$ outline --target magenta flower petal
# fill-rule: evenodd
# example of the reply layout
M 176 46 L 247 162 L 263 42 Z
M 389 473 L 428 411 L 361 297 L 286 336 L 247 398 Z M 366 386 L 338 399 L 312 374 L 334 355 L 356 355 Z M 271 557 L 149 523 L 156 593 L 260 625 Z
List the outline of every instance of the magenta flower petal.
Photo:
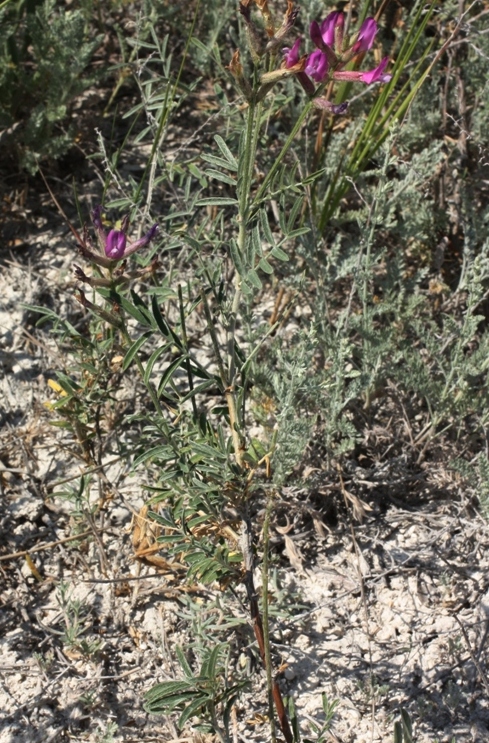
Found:
M 352 52 L 358 53 L 365 52 L 371 49 L 377 32 L 377 23 L 374 18 L 368 17 L 363 23 L 360 29 L 357 39 L 352 48 Z
M 310 25 L 310 37 L 314 44 L 321 50 L 324 44 L 322 34 L 319 25 L 316 21 L 312 21 Z
M 307 60 L 305 71 L 312 79 L 319 83 L 325 79 L 328 69 L 328 62 L 326 54 L 318 49 L 310 54 Z
M 287 48 L 283 49 L 285 65 L 287 69 L 291 68 L 298 63 L 300 56 L 299 50 L 300 48 L 301 40 L 302 39 L 298 38 L 291 49 Z
M 143 237 L 130 244 L 125 251 L 124 257 L 128 256 L 149 244 L 156 234 L 160 227 L 156 224 L 151 227 L 151 228 Z
M 126 236 L 123 231 L 112 230 L 108 233 L 105 245 L 105 253 L 108 258 L 115 260 L 119 260 L 123 258 L 125 254 L 126 242 Z
M 322 23 L 320 29 L 323 42 L 328 46 L 338 52 L 341 52 L 341 49 L 335 49 L 335 44 L 337 29 L 341 31 L 341 37 L 343 32 L 344 22 L 344 14 L 340 11 L 332 11 Z
M 362 73 L 360 80 L 367 84 L 371 84 L 375 82 L 380 82 L 387 83 L 392 79 L 392 75 L 383 73 L 389 61 L 389 57 L 384 57 L 378 66 L 373 70 Z

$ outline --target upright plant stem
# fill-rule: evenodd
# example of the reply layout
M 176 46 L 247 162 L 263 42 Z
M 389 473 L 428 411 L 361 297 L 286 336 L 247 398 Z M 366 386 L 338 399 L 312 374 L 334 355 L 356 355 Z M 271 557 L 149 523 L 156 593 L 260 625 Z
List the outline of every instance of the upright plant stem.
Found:
M 312 107 L 312 102 L 308 102 L 303 109 L 286 141 L 283 146 L 273 165 L 270 169 L 263 181 L 254 198 L 254 207 L 257 207 L 265 194 L 268 187 L 279 168 L 292 143 L 296 137 L 307 117 Z
M 269 495 L 267 504 L 263 529 L 263 553 L 262 576 L 262 596 L 263 632 L 265 659 L 270 725 L 272 743 L 275 743 L 276 738 L 273 698 L 273 683 L 269 631 L 268 592 L 269 552 L 269 539 L 270 519 L 273 501 L 272 495 Z
M 243 272 L 254 269 L 248 254 L 248 234 L 253 220 L 253 207 L 257 202 L 257 197 L 252 198 L 253 172 L 259 141 L 263 102 L 258 103 L 252 98 L 249 103 L 242 148 L 240 153 L 238 189 L 238 232 L 237 245 L 242 266 L 241 273 L 236 265 L 235 288 L 227 329 L 227 349 L 228 361 L 226 398 L 230 420 L 237 464 L 243 466 L 243 456 L 240 434 L 243 422 L 238 419 L 235 384 L 237 372 L 235 345 L 236 322 L 241 303 Z M 253 582 L 253 564 L 251 538 L 251 524 L 245 516 L 242 522 L 242 540 L 241 544 L 246 572 L 245 580 L 256 639 L 266 671 L 271 735 L 272 743 L 277 740 L 276 735 L 274 705 L 276 709 L 280 727 L 287 743 L 292 743 L 293 739 L 279 687 L 272 675 L 268 622 L 268 540 L 270 513 L 272 499 L 270 497 L 264 529 L 263 593 L 263 623 L 260 614 L 258 601 Z M 279 157 L 279 162 L 284 156 L 306 115 L 304 115 L 285 144 Z M 266 193 L 262 186 L 261 192 Z
M 249 104 L 245 127 L 244 144 L 240 159 L 240 168 L 241 174 L 238 186 L 238 249 L 242 262 L 246 266 L 246 254 L 253 170 L 258 142 L 262 103 L 257 104 L 252 99 Z M 238 413 L 235 387 L 237 371 L 235 347 L 236 321 L 240 306 L 242 295 L 241 285 L 242 277 L 236 270 L 235 281 L 235 289 L 230 312 L 227 329 L 227 355 L 228 359 L 227 372 L 226 400 L 229 414 L 236 461 L 238 465 L 242 466 L 242 437 L 240 433 L 242 426 Z

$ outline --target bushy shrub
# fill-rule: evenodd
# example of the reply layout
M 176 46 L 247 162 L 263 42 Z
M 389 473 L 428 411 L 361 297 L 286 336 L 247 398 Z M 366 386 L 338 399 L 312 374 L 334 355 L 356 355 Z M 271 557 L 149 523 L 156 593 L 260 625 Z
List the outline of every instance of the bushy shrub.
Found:
M 57 158 L 66 153 L 74 139 L 74 128 L 68 119 L 74 100 L 94 83 L 95 75 L 89 68 L 93 53 L 101 43 L 102 35 L 93 36 L 86 9 L 60 6 L 55 0 L 19 0 L 5 5 L 0 11 L 0 22 L 3 31 L 0 46 L 0 114 L 1 144 L 15 151 L 22 166 L 32 173 L 36 172 L 39 160 L 46 157 Z

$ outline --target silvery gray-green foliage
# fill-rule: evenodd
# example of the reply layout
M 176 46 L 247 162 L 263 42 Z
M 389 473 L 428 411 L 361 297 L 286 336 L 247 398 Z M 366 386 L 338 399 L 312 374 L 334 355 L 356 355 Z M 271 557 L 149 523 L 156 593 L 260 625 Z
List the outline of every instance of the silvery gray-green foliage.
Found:
M 51 0 L 30 3 L 22 0 L 5 4 L 0 10 L 3 37 L 0 43 L 0 128 L 9 130 L 5 136 L 14 140 L 19 151 L 20 162 L 31 174 L 37 171 L 39 157 L 61 157 L 73 143 L 74 129 L 69 123 L 65 129 L 61 124 L 66 122 L 72 101 L 95 82 L 96 76 L 87 69 L 95 51 L 102 41 L 102 35 L 94 35 L 87 20 L 87 13 L 82 9 L 68 9 Z
M 311 382 L 311 375 L 302 376 L 295 389 L 295 400 L 309 400 L 308 415 L 322 414 L 324 440 L 329 452 L 336 455 L 353 448 L 360 435 L 354 416 L 348 411 L 353 403 L 363 406 L 372 394 L 376 395 L 392 381 L 406 394 L 415 394 L 428 405 L 435 434 L 437 427 L 458 427 L 465 416 L 475 415 L 474 425 L 482 431 L 489 401 L 484 383 L 489 344 L 488 331 L 479 331 L 484 318 L 478 312 L 489 282 L 485 214 L 476 216 L 470 199 L 465 191 L 462 207 L 465 229 L 462 270 L 458 290 L 467 305 L 463 315 L 455 319 L 448 312 L 432 314 L 436 296 L 427 290 L 430 265 L 427 259 L 436 249 L 436 231 L 443 222 L 437 211 L 432 185 L 434 175 L 445 166 L 449 155 L 442 141 L 429 141 L 420 125 L 424 102 L 418 100 L 404 128 L 395 132 L 377 155 L 379 165 L 364 172 L 354 184 L 353 198 L 354 208 L 339 213 L 326 241 L 319 243 L 314 231 L 302 236 L 300 252 L 313 275 L 320 276 L 318 287 L 321 291 L 312 305 L 317 325 L 317 345 L 324 357 L 324 370 L 315 372 L 323 378 L 319 386 L 325 393 L 317 395 L 317 377 Z M 296 336 L 292 352 L 299 357 L 310 344 L 308 333 Z M 290 392 L 280 394 L 280 386 L 275 386 L 280 400 L 278 407 L 290 408 Z M 286 432 L 292 439 L 296 428 L 300 441 L 303 435 L 292 418 Z M 279 377 L 285 372 L 277 354 L 278 368 L 274 373 Z M 298 278 L 292 276 L 288 280 L 294 287 Z M 395 156 L 390 155 L 394 146 L 401 153 Z M 341 300 L 340 285 L 346 286 Z
M 274 400 L 278 401 L 277 411 L 273 418 L 273 427 L 275 431 L 272 463 L 274 474 L 274 484 L 279 485 L 283 484 L 294 468 L 301 459 L 314 431 L 317 413 L 311 406 L 307 396 L 311 395 L 316 381 L 311 373 L 314 363 L 314 355 L 316 351 L 316 344 L 314 336 L 303 334 L 294 334 L 286 342 L 278 341 L 268 351 L 267 358 L 256 366 L 254 378 L 259 386 Z M 275 365 L 269 364 L 272 357 Z

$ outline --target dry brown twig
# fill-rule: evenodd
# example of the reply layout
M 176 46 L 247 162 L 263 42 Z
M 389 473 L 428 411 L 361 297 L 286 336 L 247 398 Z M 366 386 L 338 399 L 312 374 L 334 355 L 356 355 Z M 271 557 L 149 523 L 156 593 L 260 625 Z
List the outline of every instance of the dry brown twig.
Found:
M 92 528 L 78 534 L 48 543 L 36 546 L 31 549 L 0 556 L 0 561 L 7 561 L 26 556 L 33 553 L 52 548 L 65 543 L 80 539 L 95 534 Z
M 254 632 L 258 645 L 263 664 L 266 669 L 266 655 L 264 633 L 263 626 L 258 604 L 258 600 L 253 579 L 253 561 L 251 541 L 251 526 L 243 519 L 240 545 L 243 556 L 243 560 L 245 568 L 245 577 L 244 581 L 250 606 L 250 611 Z M 274 679 L 272 686 L 272 694 L 281 730 L 287 743 L 293 743 L 293 737 L 287 716 L 281 693 L 276 679 Z

